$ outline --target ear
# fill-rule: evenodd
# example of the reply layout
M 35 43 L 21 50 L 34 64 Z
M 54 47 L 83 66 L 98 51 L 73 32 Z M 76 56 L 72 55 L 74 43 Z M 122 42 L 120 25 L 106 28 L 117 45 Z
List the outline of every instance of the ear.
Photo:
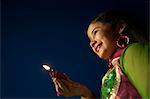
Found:
M 127 25 L 125 21 L 124 20 L 120 20 L 117 24 L 117 27 L 116 27 L 119 34 L 121 34 L 123 32 Z

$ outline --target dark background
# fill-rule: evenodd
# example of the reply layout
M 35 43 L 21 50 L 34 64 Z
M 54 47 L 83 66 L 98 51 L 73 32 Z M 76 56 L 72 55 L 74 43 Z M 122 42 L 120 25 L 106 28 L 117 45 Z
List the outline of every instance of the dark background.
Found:
M 67 74 L 68 74 L 71 79 L 86 85 L 98 96 L 99 96 L 101 81 L 102 77 L 106 71 L 107 66 L 107 62 L 98 58 L 92 51 L 89 45 L 89 41 L 86 34 L 87 27 L 91 19 L 100 12 L 111 9 L 120 9 L 126 11 L 128 11 L 131 15 L 140 17 L 146 21 L 148 21 L 148 15 L 149 4 L 148 0 L 3 0 L 1 5 L 2 7 L 2 21 L 2 33 L 1 37 L 2 45 L 1 50 L 2 48 L 1 75 L 1 97 L 4 98 L 57 98 L 54 88 L 53 84 L 48 74 L 41 66 L 43 64 L 51 64 L 54 68 Z

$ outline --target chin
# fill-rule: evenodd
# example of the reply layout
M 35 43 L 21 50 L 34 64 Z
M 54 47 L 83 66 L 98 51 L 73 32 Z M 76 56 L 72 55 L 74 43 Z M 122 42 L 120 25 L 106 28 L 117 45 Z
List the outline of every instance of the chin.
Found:
M 106 55 L 102 54 L 104 55 L 98 55 L 101 59 L 108 60 L 110 57 Z
M 112 50 L 111 52 L 106 50 L 104 51 L 96 54 L 100 57 L 100 58 L 106 60 L 110 59 L 110 58 L 112 54 Z

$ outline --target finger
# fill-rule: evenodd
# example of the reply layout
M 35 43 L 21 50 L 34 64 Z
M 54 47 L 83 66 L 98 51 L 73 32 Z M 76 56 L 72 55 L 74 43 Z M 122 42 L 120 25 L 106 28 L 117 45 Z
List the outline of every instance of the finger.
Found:
M 73 82 L 70 78 L 69 80 L 69 76 L 67 74 L 63 73 L 63 75 L 64 75 L 66 79 L 62 79 L 65 80 L 67 80 L 72 83 Z
M 70 93 L 71 91 L 67 84 L 65 84 L 61 81 L 63 80 L 57 80 L 61 82 L 58 83 L 61 83 L 62 91 L 64 92 L 60 93 L 64 96 L 70 96 Z
M 56 90 L 57 96 L 59 96 L 63 95 L 63 93 L 62 89 L 57 85 L 56 84 L 57 88 Z
M 60 80 L 62 81 L 66 88 L 67 92 L 71 92 L 72 87 L 73 89 L 73 84 L 75 84 L 70 82 L 70 81 L 64 79 Z
M 64 80 L 65 81 L 66 81 L 64 84 L 63 79 L 60 79 L 56 77 L 54 77 L 52 78 L 54 83 L 56 87 L 57 95 L 58 96 L 62 95 L 63 96 L 69 96 L 69 95 L 71 91 L 70 89 L 73 89 L 68 87 L 71 87 L 70 84 L 71 83 L 67 80 L 68 81 Z
M 55 72 L 54 71 L 50 71 L 49 74 L 51 77 L 55 77 Z
M 75 84 L 76 83 L 71 80 L 67 80 L 63 79 L 61 81 L 66 85 L 68 85 L 68 87 L 72 87 L 74 83 Z
M 63 73 L 64 76 L 68 79 L 69 79 L 69 76 L 65 73 Z
M 68 86 L 61 81 L 62 80 L 56 79 L 56 82 L 60 88 L 64 91 L 67 91 L 68 90 Z
M 67 91 L 67 90 L 63 84 L 57 80 L 56 83 L 57 83 L 58 91 L 57 92 L 57 96 L 65 96 L 65 94 Z
M 64 79 L 69 80 L 70 80 L 68 75 L 66 73 L 62 73 Z
M 56 78 L 53 77 L 52 79 L 55 86 L 56 93 L 57 91 L 58 93 L 58 87 L 59 87 L 56 81 Z
M 57 95 L 57 96 L 61 96 L 63 92 L 59 86 L 56 80 L 56 78 L 53 78 L 53 83 L 54 81 L 55 88 Z

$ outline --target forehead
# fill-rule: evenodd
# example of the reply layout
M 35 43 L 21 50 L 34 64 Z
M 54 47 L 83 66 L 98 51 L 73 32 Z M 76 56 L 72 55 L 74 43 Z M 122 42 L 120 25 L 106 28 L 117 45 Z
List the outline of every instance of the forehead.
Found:
M 95 28 L 100 27 L 104 24 L 100 22 L 95 22 L 97 23 L 92 23 L 89 25 L 87 33 L 90 34 Z
M 88 28 L 87 33 L 89 38 L 91 38 L 92 34 L 93 31 L 97 29 L 102 30 L 103 31 L 111 28 L 111 25 L 107 23 L 97 22 L 95 23 L 91 23 Z

